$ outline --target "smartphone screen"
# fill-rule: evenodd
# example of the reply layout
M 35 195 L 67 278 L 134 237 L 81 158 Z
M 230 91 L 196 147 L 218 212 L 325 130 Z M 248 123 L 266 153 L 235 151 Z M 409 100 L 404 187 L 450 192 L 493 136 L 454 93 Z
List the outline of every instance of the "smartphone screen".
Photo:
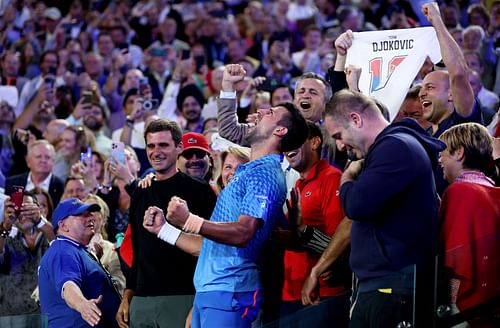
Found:
M 90 146 L 89 145 L 86 152 L 82 152 L 80 158 L 80 162 L 86 165 L 91 166 L 92 162 L 92 150 Z
M 82 91 L 82 103 L 84 104 L 88 104 L 92 103 L 92 92 L 90 91 Z

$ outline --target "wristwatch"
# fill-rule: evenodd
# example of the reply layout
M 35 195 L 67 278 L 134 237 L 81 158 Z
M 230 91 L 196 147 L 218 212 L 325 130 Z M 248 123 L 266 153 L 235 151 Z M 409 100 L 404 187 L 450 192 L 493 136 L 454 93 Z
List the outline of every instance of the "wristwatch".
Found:
M 0 237 L 5 238 L 7 238 L 9 236 L 10 232 L 10 230 L 6 230 L 3 225 L 3 223 L 4 222 L 0 223 Z

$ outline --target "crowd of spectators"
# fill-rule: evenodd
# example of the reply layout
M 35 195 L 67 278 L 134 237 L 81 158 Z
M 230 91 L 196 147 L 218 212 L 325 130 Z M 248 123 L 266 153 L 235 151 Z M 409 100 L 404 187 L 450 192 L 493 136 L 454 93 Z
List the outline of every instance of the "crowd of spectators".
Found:
M 169 198 L 177 193 L 169 189 L 164 195 L 150 188 L 153 180 L 159 186 L 161 179 L 149 154 L 145 132 L 151 123 L 163 119 L 175 122 L 183 133 L 175 158 L 177 170 L 212 187 L 215 194 L 220 194 L 234 176 L 237 167 L 251 160 L 245 134 L 259 118 L 259 112 L 292 101 L 305 118 L 321 128 L 311 128 L 305 146 L 285 156 L 283 164 L 288 190 L 308 196 L 301 188 L 313 176 L 308 176 L 313 165 L 328 167 L 334 186 L 321 186 L 334 194 L 346 162 L 363 157 L 336 143 L 323 126 L 325 108 L 334 94 L 344 87 L 357 90 L 355 68 L 343 66 L 349 46 L 342 44 L 350 33 L 435 25 L 421 12 L 422 1 L 392 0 L 300 0 L 232 1 L 104 0 L 0 0 L 0 184 L 1 192 L 0 229 L 0 326 L 35 325 L 30 321 L 15 321 L 17 316 L 39 313 L 36 276 L 41 257 L 55 236 L 50 223 L 53 210 L 65 199 L 76 198 L 88 204 L 98 204 L 101 210 L 92 213 L 97 223 L 89 247 L 117 282 L 120 293 L 128 286 L 153 295 L 152 287 L 127 280 L 151 276 L 144 272 L 128 274 L 133 264 L 130 252 L 118 252 L 123 243 L 128 250 L 135 239 L 127 229 L 131 207 L 135 216 L 133 229 L 141 229 L 141 239 L 154 241 L 156 246 L 139 250 L 141 261 L 148 262 L 148 253 L 168 248 L 142 228 L 142 214 L 149 202 L 130 204 L 134 194 L 159 198 L 153 205 L 166 207 Z M 442 137 L 453 156 L 459 147 L 487 147 L 492 162 L 476 167 L 462 167 L 486 172 L 489 191 L 499 179 L 493 164 L 500 156 L 500 1 L 447 1 L 438 1 L 442 22 L 453 38 L 466 64 L 466 78 L 473 92 L 474 104 L 463 117 L 482 125 L 476 133 L 453 130 Z M 302 308 L 300 290 L 309 273 L 325 250 L 338 226 L 344 230 L 341 249 L 334 259 L 346 257 L 349 228 L 345 210 L 337 203 L 335 217 L 318 223 L 306 212 L 302 219 L 312 228 L 304 241 L 305 227 L 300 221 L 295 228 L 301 231 L 299 238 L 272 237 L 282 241 L 266 250 L 262 280 L 272 287 L 264 291 L 263 323 L 279 318 L 280 310 L 272 307 L 274 298 L 286 305 L 280 314 L 288 315 Z M 411 118 L 436 139 L 441 133 L 439 117 L 434 121 L 425 114 L 429 98 L 438 106 L 428 82 L 431 71 L 443 69 L 427 60 L 418 73 L 395 121 Z M 229 64 L 239 64 L 246 76 L 234 85 L 236 109 L 218 104 L 225 68 Z M 449 234 L 452 202 L 469 203 L 457 198 L 457 185 L 442 199 L 446 207 L 441 217 Z M 321 282 L 321 296 L 335 296 L 350 297 L 344 278 L 340 287 Z M 471 133 L 471 138 L 487 138 L 487 131 L 493 141 L 486 145 L 476 140 L 471 146 L 464 140 L 457 146 L 453 134 Z M 325 197 L 302 202 L 326 216 L 332 216 L 321 202 L 335 202 Z M 454 115 L 460 115 L 461 106 L 451 80 L 449 102 Z M 436 183 L 453 183 L 462 171 L 451 178 L 436 168 Z M 500 232 L 500 216 L 498 212 L 490 219 L 492 231 Z M 13 198 L 21 186 L 22 208 L 17 208 Z M 213 200 L 203 196 L 211 207 L 202 211 L 208 219 Z M 123 146 L 124 159 L 117 158 L 115 148 Z M 279 273 L 274 284 L 268 280 L 276 268 Z M 191 184 L 185 184 L 182 192 L 189 198 Z M 174 287 L 191 292 L 193 285 Z M 167 256 L 155 254 L 150 260 L 161 258 L 167 260 Z M 285 266 L 276 265 L 275 255 Z M 193 274 L 194 267 L 181 271 Z M 278 287 L 277 296 L 268 291 Z M 385 105 L 376 103 L 382 113 Z M 161 278 L 157 271 L 150 277 Z M 158 270 L 169 270 L 161 264 Z

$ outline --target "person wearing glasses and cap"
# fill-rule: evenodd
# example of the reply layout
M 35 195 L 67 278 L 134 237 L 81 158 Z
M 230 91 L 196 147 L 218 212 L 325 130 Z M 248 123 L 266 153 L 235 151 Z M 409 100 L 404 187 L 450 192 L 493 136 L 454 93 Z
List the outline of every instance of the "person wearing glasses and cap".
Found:
M 179 155 L 177 161 L 177 166 L 180 171 L 192 177 L 204 180 L 209 181 L 211 177 L 211 165 L 210 150 L 207 139 L 202 134 L 194 132 L 189 132 L 182 135 L 182 151 Z
M 87 246 L 95 232 L 95 221 L 93 213 L 100 210 L 100 206 L 96 204 L 86 204 L 75 198 L 70 198 L 61 202 L 54 211 L 52 223 L 57 237 L 43 257 L 39 269 L 39 283 L 41 310 L 42 314 L 48 316 L 48 327 L 101 327 L 118 327 L 115 317 L 120 301 L 120 296 L 115 287 L 112 278 L 99 261 L 87 250 Z

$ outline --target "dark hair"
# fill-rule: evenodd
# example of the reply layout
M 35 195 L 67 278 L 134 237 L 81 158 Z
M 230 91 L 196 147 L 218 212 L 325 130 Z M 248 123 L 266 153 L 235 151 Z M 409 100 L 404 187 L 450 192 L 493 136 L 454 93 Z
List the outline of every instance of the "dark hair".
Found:
M 44 61 L 46 56 L 51 54 L 55 56 L 56 57 L 57 65 L 59 64 L 59 58 L 57 52 L 54 50 L 46 50 L 41 54 L 40 61 L 40 65 Z
M 281 103 L 276 107 L 283 107 L 287 109 L 288 115 L 283 116 L 278 123 L 278 125 L 285 127 L 288 129 L 287 133 L 282 138 L 280 147 L 280 151 L 283 152 L 294 150 L 300 147 L 304 143 L 307 138 L 308 134 L 308 127 L 305 119 L 295 105 L 291 103 Z
M 372 98 L 372 99 L 375 103 L 377 107 L 382 114 L 383 117 L 389 122 L 390 122 L 390 114 L 388 109 L 387 106 L 377 99 L 373 97 Z
M 419 94 L 422 87 L 421 85 L 415 85 L 409 89 L 405 97 L 405 99 L 419 100 Z
M 157 119 L 150 122 L 147 126 L 144 132 L 144 136 L 145 142 L 149 133 L 155 133 L 165 131 L 170 131 L 174 142 L 176 147 L 182 140 L 182 131 L 176 122 L 170 120 L 164 119 Z
M 289 86 L 282 83 L 280 83 L 274 86 L 273 86 L 270 92 L 270 97 L 272 100 L 273 95 L 277 89 L 286 88 L 287 88 L 290 93 L 292 96 L 293 99 L 294 95 L 294 90 Z
M 308 137 L 307 139 L 309 140 L 315 137 L 319 137 L 320 139 L 320 144 L 317 150 L 317 153 L 320 158 L 321 156 L 323 141 L 323 135 L 320 128 L 314 123 L 310 121 L 307 121 L 308 133 Z
M 122 106 L 125 107 L 126 103 L 131 96 L 140 95 L 139 90 L 136 88 L 130 88 L 125 95 L 123 99 L 123 103 Z

